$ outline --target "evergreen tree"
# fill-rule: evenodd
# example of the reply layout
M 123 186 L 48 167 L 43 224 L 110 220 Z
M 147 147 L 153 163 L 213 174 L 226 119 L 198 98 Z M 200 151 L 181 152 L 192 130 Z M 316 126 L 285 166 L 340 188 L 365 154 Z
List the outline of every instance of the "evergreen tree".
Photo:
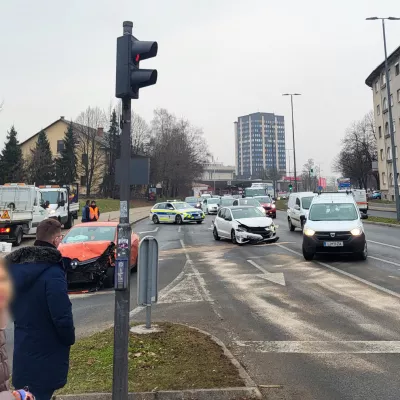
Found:
M 55 166 L 51 151 L 49 142 L 47 138 L 46 132 L 42 130 L 39 134 L 35 148 L 31 152 L 31 158 L 29 164 L 29 171 L 30 183 L 43 184 L 47 184 L 54 183 L 55 175 Z
M 78 161 L 75 150 L 77 145 L 73 130 L 73 125 L 71 121 L 65 134 L 63 141 L 64 146 L 59 159 L 56 160 L 56 179 L 59 183 L 63 184 L 67 184 L 75 182 L 77 178 L 77 163 Z
M 109 197 L 114 197 L 116 187 L 115 180 L 116 161 L 120 156 L 120 130 L 116 112 L 114 109 L 110 117 L 110 125 L 109 130 L 107 133 L 106 140 L 109 154 L 108 159 L 107 171 L 103 181 L 104 185 L 104 190 Z
M 1 153 L 0 158 L 0 175 L 1 183 L 12 182 L 19 182 L 23 181 L 24 177 L 24 166 L 22 152 L 17 137 L 17 132 L 13 125 L 7 135 L 7 140 L 4 148 Z

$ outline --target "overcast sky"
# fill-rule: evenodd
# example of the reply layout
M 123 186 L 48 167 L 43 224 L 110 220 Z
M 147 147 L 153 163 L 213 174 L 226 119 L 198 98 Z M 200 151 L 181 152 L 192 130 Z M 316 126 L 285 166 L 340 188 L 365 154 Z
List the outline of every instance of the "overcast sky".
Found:
M 122 35 L 122 21 L 133 20 L 133 34 L 141 40 L 157 40 L 159 45 L 158 57 L 140 63 L 142 68 L 158 68 L 158 84 L 140 91 L 140 100 L 133 101 L 134 110 L 149 121 L 154 108 L 162 107 L 202 128 L 212 153 L 221 161 L 234 165 L 233 121 L 239 116 L 258 111 L 273 112 L 286 116 L 286 148 L 292 148 L 289 98 L 280 96 L 285 92 L 300 92 L 303 96 L 295 98 L 296 148 L 298 170 L 309 157 L 321 164 L 323 176 L 331 174 L 331 162 L 339 150 L 340 142 L 346 128 L 353 120 L 360 118 L 372 108 L 372 94 L 364 82 L 369 73 L 384 59 L 380 22 L 366 22 L 364 17 L 400 15 L 399 0 L 324 0 L 288 0 L 280 2 L 269 0 L 156 0 L 149 1 L 101 0 L 11 0 L 3 0 L 0 9 L 0 101 L 4 99 L 4 109 L 0 115 L 0 143 L 4 142 L 7 130 L 14 124 L 22 141 L 63 115 L 73 119 L 89 105 L 107 108 L 114 97 L 116 37 Z M 393 51 L 400 43 L 400 21 L 387 23 L 388 51 Z

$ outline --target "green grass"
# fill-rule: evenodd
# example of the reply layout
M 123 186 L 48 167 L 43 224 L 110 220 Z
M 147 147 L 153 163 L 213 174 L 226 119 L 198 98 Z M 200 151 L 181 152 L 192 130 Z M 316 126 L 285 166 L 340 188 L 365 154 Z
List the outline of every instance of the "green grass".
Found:
M 120 207 L 120 200 L 118 199 L 95 199 L 97 206 L 99 207 L 100 213 L 104 213 L 114 211 L 119 211 Z M 149 202 L 145 200 L 131 200 L 130 205 L 130 207 L 139 207 L 150 206 L 154 203 Z M 79 215 L 81 215 L 81 211 L 86 202 L 86 199 L 81 199 L 80 202 L 80 210 Z
M 129 345 L 129 391 L 178 390 L 201 388 L 236 387 L 244 385 L 236 369 L 224 355 L 222 349 L 208 337 L 197 331 L 184 326 L 167 323 L 162 323 L 163 332 L 141 335 L 130 334 Z M 113 328 L 80 340 L 71 348 L 70 367 L 67 385 L 57 394 L 73 394 L 95 392 L 111 392 L 112 388 L 113 364 Z
M 373 216 L 369 216 L 367 221 L 366 219 L 364 222 L 378 222 L 382 223 L 391 224 L 400 225 L 400 222 L 393 218 L 379 217 Z
M 275 205 L 276 205 L 276 209 L 282 211 L 286 211 L 287 209 L 287 204 L 288 200 L 283 200 L 283 199 L 281 200 L 276 200 Z

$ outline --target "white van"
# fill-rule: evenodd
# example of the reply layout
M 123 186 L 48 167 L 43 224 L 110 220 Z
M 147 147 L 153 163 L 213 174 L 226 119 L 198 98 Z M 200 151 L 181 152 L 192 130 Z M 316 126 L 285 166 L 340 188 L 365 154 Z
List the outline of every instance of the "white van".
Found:
M 359 210 L 365 214 L 367 214 L 368 210 L 368 207 L 367 194 L 365 189 L 352 189 L 348 191 L 341 189 L 343 190 L 338 190 L 339 193 L 352 193 L 353 196 L 355 201 L 356 202 L 359 209 Z
M 290 231 L 294 231 L 296 227 L 302 229 L 305 223 L 308 216 L 308 211 L 310 207 L 311 202 L 316 195 L 316 193 L 310 192 L 297 192 L 290 194 L 288 202 L 287 216 L 288 226 Z

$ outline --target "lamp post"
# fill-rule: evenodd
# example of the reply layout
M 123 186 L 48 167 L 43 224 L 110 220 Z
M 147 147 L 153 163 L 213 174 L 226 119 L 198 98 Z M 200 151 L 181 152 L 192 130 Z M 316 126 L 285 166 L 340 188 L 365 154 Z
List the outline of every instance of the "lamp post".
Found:
M 394 187 L 396 206 L 397 220 L 400 221 L 400 206 L 399 189 L 397 175 L 397 171 L 396 150 L 394 132 L 392 112 L 390 85 L 390 80 L 388 63 L 387 54 L 386 37 L 385 26 L 385 20 L 400 20 L 400 17 L 388 17 L 384 18 L 380 17 L 370 17 L 365 20 L 381 20 L 382 25 L 383 37 L 384 50 L 385 60 L 385 71 L 386 83 L 387 95 L 388 107 L 389 127 L 389 131 L 391 140 L 392 154 L 393 175 L 394 183 Z
M 297 176 L 296 161 L 295 143 L 295 139 L 294 120 L 293 99 L 293 96 L 299 96 L 302 94 L 298 93 L 286 93 L 281 95 L 286 96 L 290 96 L 291 100 L 291 106 L 292 124 L 292 128 L 293 144 L 293 148 L 294 168 L 294 172 L 295 188 L 296 193 L 298 190 Z

